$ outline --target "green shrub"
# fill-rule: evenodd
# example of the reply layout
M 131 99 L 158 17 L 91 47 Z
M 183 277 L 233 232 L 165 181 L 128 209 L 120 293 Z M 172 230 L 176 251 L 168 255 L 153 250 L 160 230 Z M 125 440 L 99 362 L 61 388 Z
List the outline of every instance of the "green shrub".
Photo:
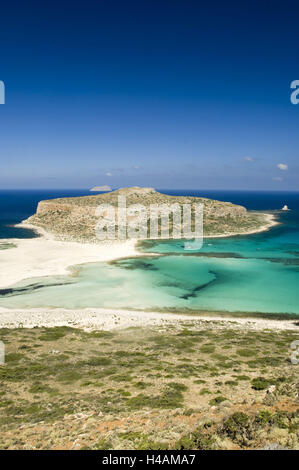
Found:
M 215 350 L 215 346 L 212 344 L 205 344 L 207 345 L 203 345 L 199 350 L 200 352 L 205 353 L 213 353 Z
M 46 341 L 55 341 L 65 336 L 68 332 L 73 331 L 73 329 L 68 327 L 55 327 L 51 328 L 48 328 L 43 332 L 39 338 L 39 340 Z
M 227 400 L 226 398 L 221 396 L 218 396 L 214 398 L 209 401 L 209 404 L 212 406 L 220 404 L 222 402 Z
M 188 390 L 188 388 L 185 384 L 173 382 L 171 382 L 167 384 L 167 387 L 171 387 L 170 388 L 175 390 L 178 391 L 182 391 L 180 392 Z
M 105 439 L 101 439 L 95 444 L 94 448 L 97 450 L 110 450 L 111 448 L 111 442 Z
M 10 353 L 5 355 L 5 362 L 7 363 L 14 362 L 18 362 L 23 356 L 24 358 L 23 354 L 19 353 Z
M 198 393 L 201 395 L 211 394 L 210 390 L 206 388 L 204 388 Z
M 112 361 L 108 358 L 107 357 L 103 357 L 99 356 L 101 357 L 93 357 L 89 359 L 85 362 L 86 365 L 91 366 L 103 366 L 110 365 Z
M 255 390 L 264 390 L 268 388 L 270 384 L 269 380 L 266 379 L 262 377 L 257 377 L 259 378 L 255 378 L 251 381 L 252 387 Z
M 256 419 L 257 422 L 265 425 L 266 424 L 270 423 L 272 419 L 272 413 L 267 410 L 262 410 L 257 414 Z
M 249 357 L 254 356 L 256 355 L 256 351 L 247 349 L 239 349 L 241 350 L 237 350 L 237 354 L 243 357 Z
M 235 438 L 237 434 L 238 433 L 242 432 L 248 425 L 249 421 L 249 416 L 242 412 L 237 412 L 232 415 L 226 420 L 224 421 L 223 426 L 223 432 L 227 435 L 233 438 Z
M 215 440 L 213 437 L 206 434 L 206 431 L 200 428 L 192 433 L 183 437 L 175 443 L 174 449 L 179 450 L 213 450 L 215 447 Z

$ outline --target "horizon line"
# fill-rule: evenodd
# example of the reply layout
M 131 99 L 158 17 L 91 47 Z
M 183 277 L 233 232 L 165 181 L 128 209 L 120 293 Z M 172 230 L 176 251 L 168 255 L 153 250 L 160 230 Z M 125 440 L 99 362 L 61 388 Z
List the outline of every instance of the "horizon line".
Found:
M 299 193 L 299 189 L 238 189 L 216 188 L 202 188 L 198 189 L 194 188 L 152 188 L 156 191 L 216 191 L 239 192 L 275 192 L 277 193 L 282 192 Z M 108 191 L 93 191 L 89 188 L 82 188 L 78 187 L 74 188 L 37 188 L 0 188 L 0 191 L 85 191 L 93 193 L 103 193 L 112 192 L 124 188 L 130 188 L 134 187 L 147 188 L 152 186 L 122 186 L 116 187 Z

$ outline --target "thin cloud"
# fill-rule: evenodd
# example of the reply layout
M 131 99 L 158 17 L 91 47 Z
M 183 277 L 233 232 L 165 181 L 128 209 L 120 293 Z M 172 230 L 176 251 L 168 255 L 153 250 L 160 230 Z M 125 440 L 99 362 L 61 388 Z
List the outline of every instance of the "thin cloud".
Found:
M 106 175 L 106 176 L 111 177 L 112 175 L 112 173 L 111 172 L 107 172 Z
M 288 165 L 283 163 L 279 163 L 277 166 L 280 170 L 285 171 L 289 170 L 288 169 Z
M 281 181 L 284 179 L 281 177 L 273 177 L 272 180 L 275 181 Z
M 254 162 L 255 160 L 255 159 L 249 156 L 245 156 L 244 159 L 246 161 L 250 162 Z

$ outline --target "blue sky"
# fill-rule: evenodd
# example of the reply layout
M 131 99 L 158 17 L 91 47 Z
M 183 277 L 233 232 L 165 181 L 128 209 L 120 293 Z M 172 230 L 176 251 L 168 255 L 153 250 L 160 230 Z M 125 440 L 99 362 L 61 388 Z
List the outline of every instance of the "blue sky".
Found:
M 231 2 L 216 1 L 210 6 L 201 5 L 199 1 L 177 0 L 92 2 L 88 0 L 79 5 L 62 0 L 49 2 L 18 2 L 0 7 L 0 78 L 6 85 L 6 104 L 0 106 L 0 188 L 84 188 L 106 184 L 113 187 L 137 185 L 160 188 L 225 189 L 282 189 L 299 190 L 299 105 L 295 106 L 290 103 L 290 82 L 299 78 L 299 7 L 296 1 L 255 1 Z

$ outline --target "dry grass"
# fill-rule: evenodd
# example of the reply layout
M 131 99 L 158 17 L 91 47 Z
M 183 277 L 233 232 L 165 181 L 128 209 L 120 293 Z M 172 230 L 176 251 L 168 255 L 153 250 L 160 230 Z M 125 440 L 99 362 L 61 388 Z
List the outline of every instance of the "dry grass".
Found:
M 214 324 L 182 323 L 175 325 L 119 330 L 112 332 L 96 331 L 90 332 L 66 327 L 0 330 L 0 338 L 6 345 L 6 364 L 0 367 L 2 401 L 0 405 L 0 448 L 19 449 L 39 448 L 43 449 L 98 448 L 116 449 L 193 448 L 259 448 L 271 442 L 290 448 L 298 448 L 296 408 L 298 375 L 298 366 L 291 365 L 289 345 L 298 336 L 296 331 L 250 331 L 232 326 L 228 329 L 220 329 Z

